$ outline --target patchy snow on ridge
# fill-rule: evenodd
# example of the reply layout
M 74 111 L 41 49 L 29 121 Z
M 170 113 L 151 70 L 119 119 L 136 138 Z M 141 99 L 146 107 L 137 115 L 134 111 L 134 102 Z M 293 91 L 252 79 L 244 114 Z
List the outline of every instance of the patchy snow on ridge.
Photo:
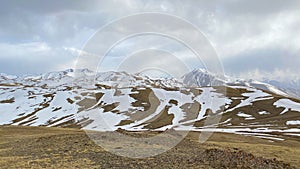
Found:
M 264 88 L 269 85 L 254 81 L 238 82 L 232 85 L 224 84 L 225 89 L 229 89 L 227 94 L 220 90 L 220 86 L 209 86 L 211 81 L 216 82 L 223 82 L 219 79 L 215 78 L 213 74 L 207 75 L 208 72 L 203 71 L 193 72 L 201 74 L 190 74 L 190 79 L 186 75 L 188 82 L 195 82 L 196 86 L 192 87 L 176 79 L 154 78 L 140 76 L 136 74 L 129 74 L 125 72 L 101 72 L 93 73 L 86 69 L 78 70 L 71 69 L 60 72 L 52 72 L 45 74 L 20 77 L 15 78 L 0 73 L 0 124 L 59 127 L 67 127 L 75 125 L 81 125 L 82 129 L 104 131 L 113 131 L 119 128 L 131 131 L 153 130 L 162 131 L 171 128 L 178 130 L 232 132 L 236 134 L 253 135 L 263 138 L 273 136 L 272 131 L 281 132 L 287 134 L 299 134 L 300 130 L 296 128 L 300 123 L 298 112 L 300 112 L 300 101 L 290 99 L 278 95 L 280 91 L 273 90 L 271 86 Z M 212 114 L 217 114 L 220 119 L 213 124 L 208 123 Z M 290 115 L 287 111 L 295 111 Z
M 289 125 L 300 125 L 300 120 L 293 120 L 295 121 L 291 120 L 289 121 L 287 121 L 286 124 Z
M 257 113 L 260 115 L 266 115 L 271 114 L 269 112 L 265 111 L 261 111 Z
M 242 117 L 249 118 L 247 117 L 252 117 L 252 115 L 246 114 L 242 112 L 239 112 L 237 115 L 237 116 Z
M 288 96 L 289 95 L 284 92 L 269 84 L 253 80 L 252 79 L 249 83 L 251 87 L 252 86 L 263 90 L 269 91 L 276 94 L 284 96 Z
M 235 107 L 231 109 L 227 110 L 227 112 L 228 112 L 241 107 L 252 105 L 255 100 L 259 98 L 266 97 L 272 96 L 271 95 L 271 94 L 264 92 L 260 90 L 255 89 L 246 87 L 239 87 L 240 88 L 245 88 L 250 92 L 244 93 L 241 95 L 247 97 L 246 99 L 240 101 L 242 102 Z M 237 88 L 238 88 L 238 87 L 234 87 Z
M 277 107 L 283 107 L 286 109 L 282 111 L 281 114 L 283 114 L 290 110 L 292 111 L 296 111 L 300 112 L 300 103 L 295 102 L 289 99 L 281 99 L 277 101 L 273 104 Z

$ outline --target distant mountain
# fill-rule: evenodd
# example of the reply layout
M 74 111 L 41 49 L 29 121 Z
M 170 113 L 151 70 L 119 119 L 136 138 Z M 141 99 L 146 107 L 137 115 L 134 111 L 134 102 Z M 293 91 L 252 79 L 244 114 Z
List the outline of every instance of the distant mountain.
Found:
M 86 69 L 70 70 L 54 72 L 39 75 L 28 75 L 21 77 L 11 76 L 4 74 L 0 74 L 0 124 L 39 126 L 74 127 L 92 130 L 99 130 L 104 131 L 121 129 L 130 130 L 164 130 L 172 128 L 176 130 L 192 130 L 196 131 L 211 130 L 223 132 L 231 132 L 241 134 L 250 134 L 275 140 L 281 140 L 280 136 L 272 136 L 271 132 L 299 135 L 300 119 L 300 101 L 289 97 L 286 93 L 269 84 L 255 81 L 221 79 L 206 71 L 199 69 L 186 74 L 182 79 L 153 78 L 136 74 L 132 75 L 125 72 L 110 72 L 96 73 Z M 209 119 L 214 116 L 218 117 L 215 124 L 211 124 Z M 223 86 L 210 86 L 212 80 L 218 84 L 223 84 Z
M 215 85 L 224 85 L 227 81 L 229 79 L 223 79 L 225 78 L 218 77 L 214 74 L 204 69 L 196 69 L 189 73 L 188 73 L 182 77 L 183 81 L 183 83 L 188 85 L 191 86 L 202 86 L 200 87 Z
M 300 99 L 300 80 L 284 81 L 270 80 L 266 79 L 262 81 L 264 81 L 264 82 L 274 86 L 283 91 L 289 95 L 296 98 Z
M 253 80 L 233 79 L 235 78 L 229 77 L 224 75 L 223 77 L 218 77 L 212 73 L 208 72 L 207 70 L 201 69 L 196 69 L 191 72 L 183 76 L 183 83 L 192 86 L 200 86 L 202 87 L 207 86 L 211 86 L 212 84 L 217 85 L 239 86 L 251 87 L 271 92 L 279 95 L 290 96 L 285 92 L 284 91 L 286 90 L 281 90 L 278 88 L 270 84 Z

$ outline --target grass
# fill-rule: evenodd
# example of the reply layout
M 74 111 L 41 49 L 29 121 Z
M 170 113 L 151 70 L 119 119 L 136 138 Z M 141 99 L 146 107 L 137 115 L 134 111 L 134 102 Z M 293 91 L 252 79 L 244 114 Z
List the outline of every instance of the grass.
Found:
M 199 132 L 190 132 L 188 136 L 175 147 L 168 151 L 157 156 L 141 159 L 132 159 L 115 155 L 105 151 L 104 149 L 97 145 L 88 137 L 84 131 L 76 129 L 58 128 L 36 127 L 6 126 L 0 126 L 0 168 L 294 168 L 299 167 L 300 145 L 299 139 L 288 139 L 285 141 L 280 141 L 270 142 L 266 140 L 258 138 L 241 136 L 232 134 L 214 133 L 210 139 L 203 144 L 198 143 Z M 108 142 L 110 147 L 116 150 L 123 151 L 118 141 L 112 141 Z M 151 133 L 143 132 L 129 132 L 132 136 L 136 135 L 136 137 L 143 135 L 151 136 Z M 141 143 L 136 147 L 144 148 L 149 145 L 145 143 Z M 155 146 L 159 149 L 164 148 L 158 145 Z
M 283 137 L 287 140 L 283 141 L 277 141 L 271 142 L 268 140 L 247 136 L 243 136 L 239 135 L 223 133 L 214 133 L 208 142 L 210 145 L 210 147 L 222 149 L 226 148 L 243 150 L 244 151 L 254 154 L 255 156 L 259 156 L 271 159 L 275 158 L 286 162 L 298 167 L 300 167 L 300 163 L 299 159 L 300 155 L 300 139 L 295 137 Z M 198 133 L 194 132 L 191 137 L 196 141 L 198 138 Z

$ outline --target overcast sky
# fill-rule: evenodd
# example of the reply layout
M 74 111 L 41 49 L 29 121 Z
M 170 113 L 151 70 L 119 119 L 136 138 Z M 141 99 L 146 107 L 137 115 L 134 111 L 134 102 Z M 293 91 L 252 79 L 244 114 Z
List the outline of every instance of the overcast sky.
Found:
M 30 0 L 24 1 L 8 0 L 1 1 L 0 10 L 0 72 L 19 75 L 46 72 L 73 68 L 78 56 L 78 51 L 82 50 L 87 42 L 100 28 L 114 20 L 125 16 L 142 12 L 159 12 L 174 15 L 183 18 L 198 27 L 213 45 L 220 58 L 226 74 L 241 77 L 259 79 L 266 77 L 285 79 L 300 78 L 300 0 L 294 0 L 250 0 L 228 0 L 224 1 L 198 0 L 171 0 L 167 1 L 149 0 L 120 0 L 92 1 L 54 0 L 50 1 Z M 156 37 L 145 37 L 141 39 L 132 39 L 116 47 L 111 53 L 111 57 L 105 63 L 109 67 L 118 62 L 115 55 L 127 55 L 137 43 L 148 42 L 157 42 Z M 164 47 L 175 50 L 173 54 L 182 52 L 182 54 L 189 55 L 189 53 L 180 51 L 176 43 L 161 43 Z M 143 22 L 142 19 L 135 22 Z

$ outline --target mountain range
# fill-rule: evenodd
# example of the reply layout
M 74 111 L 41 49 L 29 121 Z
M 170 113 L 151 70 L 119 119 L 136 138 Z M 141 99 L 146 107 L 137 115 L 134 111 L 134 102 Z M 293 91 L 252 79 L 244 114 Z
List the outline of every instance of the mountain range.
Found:
M 250 135 L 271 140 L 282 140 L 281 135 L 292 135 L 296 137 L 300 136 L 300 101 L 292 95 L 290 89 L 273 81 L 263 82 L 252 80 L 233 79 L 228 77 L 222 79 L 203 69 L 197 69 L 185 75 L 181 79 L 167 78 L 153 78 L 137 74 L 129 74 L 125 72 L 106 72 L 96 73 L 87 69 L 69 69 L 64 71 L 52 72 L 39 75 L 27 75 L 22 77 L 0 74 L 0 124 L 16 125 L 60 127 L 73 127 L 91 130 L 108 131 L 121 129 L 133 131 L 148 130 L 155 130 L 162 131 L 167 129 L 201 131 L 214 131 Z

